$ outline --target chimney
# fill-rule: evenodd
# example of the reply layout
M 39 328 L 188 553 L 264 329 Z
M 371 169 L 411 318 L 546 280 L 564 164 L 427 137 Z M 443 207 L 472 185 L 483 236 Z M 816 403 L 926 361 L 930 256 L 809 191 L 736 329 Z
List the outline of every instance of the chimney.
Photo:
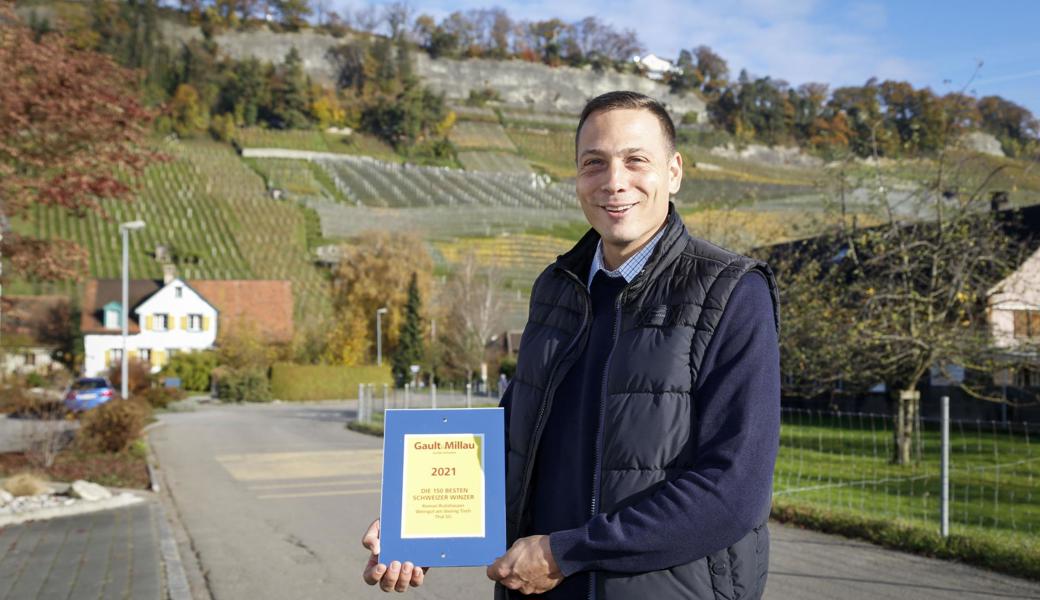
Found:
M 172 263 L 164 263 L 163 266 L 163 281 L 164 285 L 168 284 L 176 278 L 177 274 L 176 265 Z

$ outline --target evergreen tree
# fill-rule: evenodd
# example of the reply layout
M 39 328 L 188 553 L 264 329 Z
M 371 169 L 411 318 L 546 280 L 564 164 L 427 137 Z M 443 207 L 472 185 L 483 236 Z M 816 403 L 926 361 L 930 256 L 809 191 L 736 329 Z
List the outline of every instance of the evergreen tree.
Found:
M 416 275 L 413 271 L 409 284 L 404 314 L 404 318 L 399 331 L 398 345 L 392 356 L 392 371 L 396 382 L 400 385 L 409 380 L 411 365 L 420 363 L 424 355 L 421 313 L 421 300 Z

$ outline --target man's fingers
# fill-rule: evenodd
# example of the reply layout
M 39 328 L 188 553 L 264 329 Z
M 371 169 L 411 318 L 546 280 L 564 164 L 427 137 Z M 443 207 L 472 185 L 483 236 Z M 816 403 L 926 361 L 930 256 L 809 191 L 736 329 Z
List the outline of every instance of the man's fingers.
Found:
M 419 568 L 415 568 L 413 571 L 412 578 L 410 584 L 412 587 L 416 587 L 421 586 L 424 580 L 425 573 L 428 569 L 428 567 L 423 567 Z
M 379 536 L 380 526 L 379 519 L 377 519 L 372 522 L 362 539 L 362 544 L 365 548 L 370 550 L 374 554 L 379 554 L 380 550 L 379 543 Z
M 379 583 L 381 589 L 385 592 L 393 591 L 399 578 L 401 569 L 401 563 L 397 561 L 392 561 L 389 565 L 385 573 Z
M 387 569 L 387 566 L 381 563 L 377 563 L 373 564 L 371 563 L 365 570 L 363 574 L 363 580 L 370 585 L 374 585 L 380 581 Z
M 494 581 L 501 581 L 510 574 L 511 569 L 506 566 L 503 561 L 504 557 L 499 557 L 493 564 L 488 567 L 486 573 L 488 578 Z
M 395 591 L 400 592 L 406 591 L 412 579 L 414 565 L 410 562 L 406 562 L 402 565 L 399 578 L 395 586 Z

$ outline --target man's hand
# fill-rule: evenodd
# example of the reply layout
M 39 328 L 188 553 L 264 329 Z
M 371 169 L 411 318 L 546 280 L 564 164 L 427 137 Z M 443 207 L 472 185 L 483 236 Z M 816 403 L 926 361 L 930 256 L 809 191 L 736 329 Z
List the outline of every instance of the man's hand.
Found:
M 512 590 L 517 590 L 524 594 L 538 594 L 546 592 L 554 588 L 563 580 L 563 576 L 551 552 L 549 535 L 538 535 L 518 539 L 504 556 L 498 558 L 487 570 L 487 577 Z
M 407 561 L 402 564 L 397 561 L 391 562 L 389 566 L 378 562 L 378 555 L 380 551 L 379 540 L 379 521 L 377 518 L 369 527 L 362 540 L 362 545 L 372 553 L 363 572 L 363 579 L 370 585 L 378 584 L 384 592 L 396 591 L 405 592 L 409 586 L 418 587 L 423 583 L 426 568 L 418 567 Z

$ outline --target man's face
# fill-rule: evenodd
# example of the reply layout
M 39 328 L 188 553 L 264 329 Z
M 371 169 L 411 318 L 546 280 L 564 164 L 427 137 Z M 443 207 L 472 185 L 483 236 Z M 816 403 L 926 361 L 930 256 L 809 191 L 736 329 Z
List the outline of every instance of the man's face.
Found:
M 611 262 L 627 258 L 653 237 L 666 218 L 670 196 L 679 190 L 682 174 L 682 159 L 678 153 L 670 150 L 662 127 L 652 112 L 641 109 L 616 109 L 592 114 L 584 123 L 577 142 L 577 195 L 586 218 L 603 240 L 605 257 Z M 620 264 L 611 264 L 610 268 L 617 268 Z

